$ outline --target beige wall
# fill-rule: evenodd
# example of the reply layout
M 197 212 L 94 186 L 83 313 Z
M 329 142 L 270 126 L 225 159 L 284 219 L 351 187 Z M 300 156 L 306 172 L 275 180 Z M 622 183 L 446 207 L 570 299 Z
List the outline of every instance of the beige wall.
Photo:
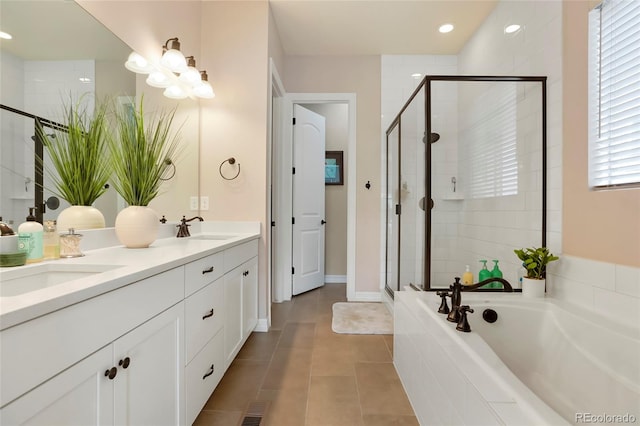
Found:
M 378 292 L 380 288 L 380 182 L 381 128 L 380 117 L 380 60 L 378 56 L 333 57 L 290 56 L 285 58 L 285 66 L 281 76 L 288 93 L 355 93 L 357 106 L 356 147 L 356 248 L 355 271 L 356 279 L 355 288 L 356 292 Z M 369 191 L 364 186 L 367 181 L 371 181 L 372 187 Z
M 325 275 L 336 276 L 347 276 L 347 173 L 344 173 L 344 185 L 325 185 L 325 216 L 327 223 L 325 229 Z M 348 104 L 307 104 L 303 106 L 325 117 L 326 147 L 326 151 L 343 151 L 343 159 L 345 166 L 348 162 Z
M 563 253 L 568 255 L 630 266 L 640 266 L 640 189 L 634 189 L 607 191 L 591 191 L 588 187 L 587 169 L 588 165 L 587 144 L 588 139 L 587 126 L 588 116 L 587 111 L 588 97 L 587 74 L 587 48 L 588 26 L 587 15 L 590 8 L 589 1 L 565 1 L 563 7 L 564 44 L 563 49 L 563 95 L 564 99 L 563 124 Z
M 210 198 L 210 210 L 201 212 L 205 220 L 247 221 L 260 221 L 263 235 L 259 250 L 259 318 L 266 318 L 267 284 L 267 149 L 268 48 L 268 2 L 257 2 L 218 1 L 202 3 L 202 67 L 207 69 L 217 97 L 211 102 L 201 102 L 200 167 L 200 194 Z M 219 165 L 228 157 L 234 157 L 241 166 L 241 173 L 237 179 L 229 181 L 223 179 L 218 172 Z

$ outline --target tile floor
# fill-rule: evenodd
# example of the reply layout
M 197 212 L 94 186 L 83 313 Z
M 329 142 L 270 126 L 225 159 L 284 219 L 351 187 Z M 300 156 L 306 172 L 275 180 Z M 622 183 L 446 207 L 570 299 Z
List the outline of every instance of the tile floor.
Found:
M 194 424 L 198 426 L 238 426 L 257 404 L 264 410 L 264 416 L 259 424 L 263 426 L 314 426 L 318 425 L 357 426 L 419 425 L 392 364 L 392 349 L 393 339 L 391 335 L 346 335 L 333 333 L 331 326 L 333 302 L 346 301 L 346 289 L 344 284 L 328 284 L 323 287 L 295 297 L 289 302 L 272 305 L 272 329 L 267 333 L 253 333 L 235 359 Z

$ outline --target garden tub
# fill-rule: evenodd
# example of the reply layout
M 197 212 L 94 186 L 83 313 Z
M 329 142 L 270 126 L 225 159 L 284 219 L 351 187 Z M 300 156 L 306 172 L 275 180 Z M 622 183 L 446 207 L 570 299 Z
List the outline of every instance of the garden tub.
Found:
M 462 292 L 462 301 L 475 311 L 468 316 L 472 331 L 468 333 L 456 331 L 455 324 L 446 321 L 446 315 L 436 313 L 441 300 L 433 292 L 396 292 L 394 308 L 395 324 L 394 362 L 421 424 L 522 424 L 543 425 L 581 423 L 631 423 L 640 421 L 640 329 L 615 323 L 550 299 L 526 299 L 520 294 Z M 483 319 L 484 310 L 494 310 L 498 319 L 491 324 Z

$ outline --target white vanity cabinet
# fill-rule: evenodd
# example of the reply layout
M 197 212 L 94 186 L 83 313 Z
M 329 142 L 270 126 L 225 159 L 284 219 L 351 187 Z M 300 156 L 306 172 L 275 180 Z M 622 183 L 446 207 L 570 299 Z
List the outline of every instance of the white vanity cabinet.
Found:
M 183 301 L 184 281 L 183 268 L 179 267 L 5 330 L 1 334 L 2 400 L 18 397 L 0 410 L 0 423 L 4 425 L 139 424 L 170 425 L 181 424 L 184 413 L 183 368 L 184 339 L 183 334 L 184 306 Z
M 226 273 L 224 277 L 225 322 L 224 331 L 224 344 L 226 365 L 228 366 L 233 360 L 257 323 L 257 262 L 258 242 L 256 240 L 231 248 L 225 252 L 225 267 Z
M 186 289 L 199 289 L 185 299 L 186 318 L 185 325 L 187 363 L 186 368 L 186 397 L 187 425 L 192 424 L 209 398 L 233 359 L 257 324 L 257 268 L 258 240 L 252 240 L 187 265 L 186 276 Z M 203 278 L 202 271 L 220 263 L 220 274 L 209 273 L 208 280 Z
M 0 421 L 1 425 L 175 425 L 192 424 L 219 382 L 227 368 L 257 324 L 258 276 L 258 238 L 229 247 L 218 247 L 216 251 L 205 256 L 174 264 L 174 268 L 143 279 L 126 278 L 123 285 L 90 298 L 67 303 L 61 308 L 0 330 Z

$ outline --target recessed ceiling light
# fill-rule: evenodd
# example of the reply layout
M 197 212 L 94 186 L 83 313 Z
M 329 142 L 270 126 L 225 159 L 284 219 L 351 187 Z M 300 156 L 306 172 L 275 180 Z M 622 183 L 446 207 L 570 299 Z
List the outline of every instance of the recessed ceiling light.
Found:
M 90 83 L 91 81 L 91 79 L 86 77 L 80 77 L 79 80 L 80 82 L 85 83 Z
M 439 27 L 439 32 L 443 33 L 447 33 L 452 31 L 454 28 L 455 27 L 451 24 L 444 24 Z
M 511 25 L 507 25 L 504 29 L 504 32 L 507 34 L 511 34 L 516 32 L 522 27 L 518 24 L 509 24 Z
M 418 73 L 414 73 L 410 75 L 412 76 L 411 77 L 415 79 L 420 79 L 418 78 L 422 77 L 422 74 Z
M 3 39 L 8 39 L 6 40 L 12 39 L 12 35 L 8 33 L 1 31 L 0 32 L 0 38 Z

